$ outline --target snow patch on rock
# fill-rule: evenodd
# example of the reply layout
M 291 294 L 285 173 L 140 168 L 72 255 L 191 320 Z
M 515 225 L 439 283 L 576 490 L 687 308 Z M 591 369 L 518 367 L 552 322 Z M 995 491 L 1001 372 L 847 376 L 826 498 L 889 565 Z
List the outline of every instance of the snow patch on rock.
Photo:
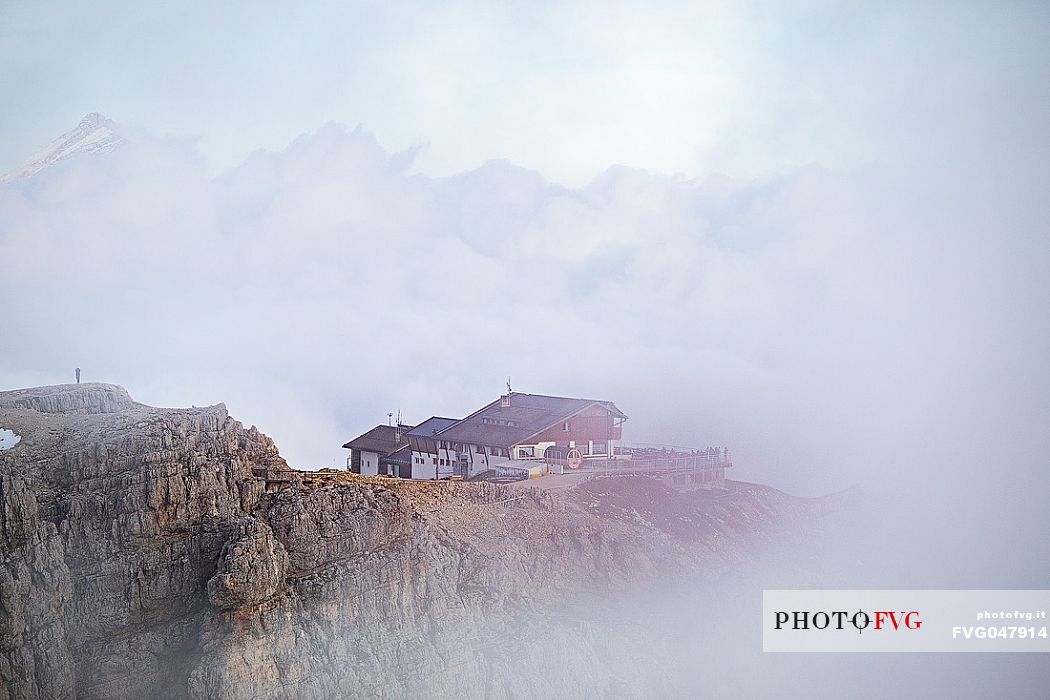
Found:
M 0 184 L 29 177 L 56 163 L 87 154 L 105 153 L 111 151 L 124 141 L 116 124 L 99 113 L 91 113 L 84 116 L 75 128 L 56 139 L 45 149 L 32 157 L 21 167 L 0 176 Z
M 10 449 L 20 442 L 21 436 L 11 430 L 0 427 L 0 451 Z

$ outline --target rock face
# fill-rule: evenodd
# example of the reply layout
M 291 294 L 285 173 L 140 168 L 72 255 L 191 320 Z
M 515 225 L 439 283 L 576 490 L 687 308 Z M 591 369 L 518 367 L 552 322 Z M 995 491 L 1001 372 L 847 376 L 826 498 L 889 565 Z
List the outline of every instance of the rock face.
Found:
M 248 519 L 239 529 L 238 535 L 225 544 L 219 558 L 216 572 L 208 582 L 207 589 L 209 602 L 218 609 L 255 608 L 268 601 L 281 591 L 288 571 L 288 557 L 283 546 L 274 536 L 272 531 L 266 524 L 254 519 Z
M 176 697 L 185 685 L 202 615 L 211 610 L 205 591 L 226 542 L 239 536 L 243 519 L 258 506 L 264 484 L 251 477 L 251 466 L 284 466 L 271 441 L 231 420 L 222 406 L 184 410 L 161 410 L 135 404 L 122 388 L 102 385 L 73 385 L 0 394 L 0 425 L 11 426 L 24 439 L 0 458 L 0 512 L 4 513 L 0 574 L 4 583 L 3 609 L 0 615 L 0 697 Z
M 73 385 L 0 393 L 0 425 L 23 435 L 20 443 L 0 456 L 0 698 L 183 698 L 504 697 L 641 696 L 665 689 L 646 685 L 645 669 L 632 668 L 626 646 L 611 645 L 586 619 L 616 592 L 701 574 L 710 580 L 729 567 L 747 565 L 753 548 L 808 508 L 770 489 L 751 487 L 736 492 L 679 494 L 648 480 L 597 479 L 561 493 L 488 484 L 416 483 L 339 474 L 287 476 L 287 466 L 268 437 L 231 419 L 222 405 L 189 409 L 158 409 L 135 403 L 119 386 Z
M 0 473 L 0 589 L 0 698 L 72 697 L 75 683 L 75 668 L 66 637 L 64 610 L 71 604 L 72 578 L 64 559 L 63 543 L 54 524 L 42 519 L 36 499 L 23 480 Z
M 0 405 L 6 409 L 26 408 L 45 413 L 84 414 L 101 414 L 132 410 L 137 406 L 126 390 L 118 386 L 103 384 L 76 384 L 18 390 L 3 393 Z

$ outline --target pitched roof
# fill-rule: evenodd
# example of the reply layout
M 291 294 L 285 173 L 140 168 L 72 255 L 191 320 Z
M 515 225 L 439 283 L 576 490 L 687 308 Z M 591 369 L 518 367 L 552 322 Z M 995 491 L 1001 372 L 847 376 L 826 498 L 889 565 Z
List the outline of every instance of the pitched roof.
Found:
M 430 437 L 458 422 L 458 419 L 433 416 L 417 426 L 407 433 L 410 436 L 423 437 Z
M 621 418 L 627 417 L 610 401 L 515 393 L 509 394 L 509 405 L 503 406 L 500 398 L 439 433 L 442 439 L 458 442 L 494 446 L 507 447 L 519 444 L 528 438 L 569 418 L 595 404 L 600 405 Z
M 406 442 L 401 445 L 391 453 L 380 459 L 384 462 L 394 463 L 404 465 L 410 465 L 412 462 L 412 452 L 410 444 Z
M 344 444 L 344 448 L 374 452 L 384 455 L 388 455 L 406 443 L 405 436 L 413 427 L 401 424 L 400 428 L 401 432 L 401 441 L 397 442 L 397 430 L 394 426 L 386 425 L 379 425 L 360 436 Z

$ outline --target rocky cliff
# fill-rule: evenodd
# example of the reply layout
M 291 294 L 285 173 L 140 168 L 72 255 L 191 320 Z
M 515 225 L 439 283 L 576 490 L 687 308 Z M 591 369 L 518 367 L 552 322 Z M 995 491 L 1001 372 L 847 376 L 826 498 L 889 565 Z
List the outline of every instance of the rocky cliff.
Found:
M 762 487 L 734 485 L 729 491 L 678 493 L 648 479 L 596 479 L 559 492 L 485 484 L 433 483 L 290 472 L 269 437 L 230 418 L 224 406 L 165 410 L 136 403 L 118 386 L 85 384 L 0 393 L 0 426 L 19 433 L 22 442 L 0 453 L 0 698 L 243 698 L 644 696 L 661 690 L 660 659 L 676 664 L 673 648 L 639 665 L 636 645 L 659 651 L 668 638 L 647 623 L 646 591 L 709 582 L 756 565 L 785 533 L 802 538 L 818 516 L 816 506 Z

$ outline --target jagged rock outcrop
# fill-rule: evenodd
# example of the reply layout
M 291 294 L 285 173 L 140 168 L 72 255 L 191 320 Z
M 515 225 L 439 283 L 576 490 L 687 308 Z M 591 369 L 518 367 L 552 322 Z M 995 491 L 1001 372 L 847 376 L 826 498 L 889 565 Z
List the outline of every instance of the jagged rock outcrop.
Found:
M 35 625 L 23 625 L 21 639 L 5 641 L 0 653 L 0 687 L 13 697 L 179 697 L 183 691 L 202 613 L 210 609 L 204 590 L 223 547 L 263 495 L 263 484 L 250 477 L 252 465 L 284 464 L 272 443 L 230 419 L 223 406 L 175 410 L 151 408 L 134 403 L 122 388 L 103 385 L 71 385 L 0 394 L 0 424 L 17 430 L 23 441 L 0 456 L 5 532 L 22 533 L 6 539 L 0 557 L 4 577 L 12 579 L 4 601 L 47 599 L 33 610 Z M 35 667 L 17 660 L 32 648 Z M 10 628 L 15 618 L 5 613 L 0 624 Z M 32 575 L 11 575 L 32 566 Z
M 283 589 L 288 570 L 288 556 L 283 546 L 278 542 L 269 526 L 254 518 L 250 518 L 240 525 L 237 534 L 224 545 L 214 574 L 207 584 L 208 601 L 215 607 L 225 609 L 247 609 L 254 608 L 270 600 Z
M 262 698 L 591 696 L 606 694 L 630 697 L 667 689 L 646 685 L 650 669 L 630 665 L 629 647 L 609 640 L 639 638 L 626 618 L 620 632 L 596 632 L 594 611 L 634 587 L 663 586 L 697 573 L 711 579 L 754 558 L 754 548 L 805 507 L 760 486 L 723 494 L 680 494 L 651 481 L 596 480 L 559 494 L 490 484 L 416 483 L 339 474 L 291 476 L 272 441 L 229 417 L 224 406 L 162 410 L 135 403 L 119 386 L 75 385 L 0 393 L 0 423 L 24 438 L 0 458 L 0 698 Z M 658 651 L 665 642 L 655 634 L 641 642 Z
M 99 384 L 77 384 L 52 387 L 42 387 L 4 392 L 0 401 L 0 406 L 7 409 L 26 408 L 45 413 L 88 414 L 102 414 L 135 409 L 136 404 L 124 388 L 115 385 Z

